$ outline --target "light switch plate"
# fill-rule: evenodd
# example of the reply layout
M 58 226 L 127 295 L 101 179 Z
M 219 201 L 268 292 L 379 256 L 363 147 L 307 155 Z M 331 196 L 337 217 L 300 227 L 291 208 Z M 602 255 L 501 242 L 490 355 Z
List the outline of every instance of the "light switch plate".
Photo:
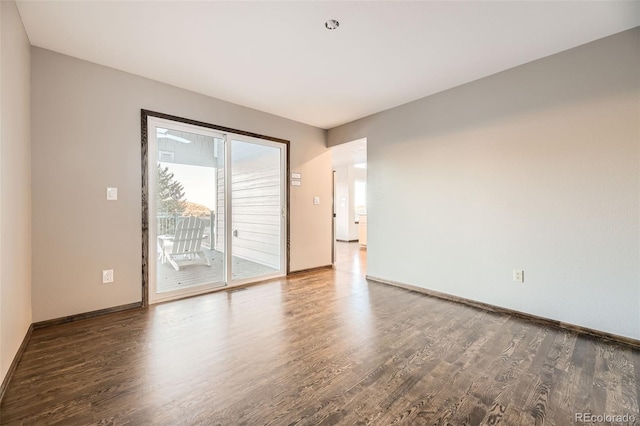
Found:
M 314 205 L 319 205 L 320 203 L 320 198 L 318 196 L 314 196 L 313 201 Z
M 107 200 L 117 200 L 117 187 L 107 187 Z

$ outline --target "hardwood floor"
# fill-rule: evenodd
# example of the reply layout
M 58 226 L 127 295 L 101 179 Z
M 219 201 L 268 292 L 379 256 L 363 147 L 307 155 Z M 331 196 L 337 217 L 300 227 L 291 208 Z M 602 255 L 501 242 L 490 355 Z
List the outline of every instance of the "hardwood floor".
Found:
M 366 251 L 349 244 L 341 247 L 335 269 L 305 273 L 236 291 L 221 292 L 52 327 L 35 330 L 0 407 L 0 424 L 130 424 L 137 425 L 222 424 L 226 425 L 353 424 L 505 425 L 574 424 L 575 413 L 638 416 L 640 389 L 640 351 L 552 327 L 547 327 L 502 314 L 492 313 L 363 279 Z M 615 421 L 595 424 L 639 424 L 635 422 Z

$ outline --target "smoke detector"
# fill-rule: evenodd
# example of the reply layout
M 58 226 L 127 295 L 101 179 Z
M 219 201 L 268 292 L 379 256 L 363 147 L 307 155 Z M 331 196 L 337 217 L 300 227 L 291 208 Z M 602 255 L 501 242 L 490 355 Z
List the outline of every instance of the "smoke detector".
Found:
M 339 23 L 337 20 L 333 19 L 329 20 L 328 19 L 325 23 L 325 27 L 330 30 L 334 30 L 338 28 L 339 27 Z

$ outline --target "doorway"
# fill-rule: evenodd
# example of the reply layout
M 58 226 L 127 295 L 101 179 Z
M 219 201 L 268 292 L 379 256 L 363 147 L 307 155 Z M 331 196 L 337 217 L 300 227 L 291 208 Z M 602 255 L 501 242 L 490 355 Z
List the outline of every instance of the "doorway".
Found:
M 143 155 L 146 159 L 145 175 L 143 179 L 143 208 L 146 212 L 147 231 L 143 238 L 143 279 L 147 293 L 146 303 L 156 303 L 286 275 L 287 267 L 288 200 L 287 196 L 288 156 L 288 142 L 157 113 L 143 111 Z
M 367 138 L 357 140 L 332 147 L 333 185 L 333 246 L 332 257 L 334 268 L 341 269 L 346 259 L 355 259 L 366 258 L 367 236 Z M 356 252 L 360 252 L 359 256 L 353 256 Z M 353 264 L 347 267 L 355 267 Z

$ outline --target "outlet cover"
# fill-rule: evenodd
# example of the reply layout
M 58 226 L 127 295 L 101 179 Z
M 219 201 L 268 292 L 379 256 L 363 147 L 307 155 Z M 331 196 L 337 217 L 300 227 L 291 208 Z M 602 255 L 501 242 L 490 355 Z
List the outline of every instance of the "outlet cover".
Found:
M 117 200 L 118 196 L 117 192 L 117 187 L 107 187 L 107 200 L 113 201 Z
M 515 270 L 514 268 L 513 273 L 513 281 L 516 282 L 524 283 L 524 271 L 522 270 Z
M 102 280 L 103 284 L 109 283 L 113 283 L 114 279 L 114 273 L 112 269 L 108 269 L 110 270 L 103 270 L 102 273 Z

